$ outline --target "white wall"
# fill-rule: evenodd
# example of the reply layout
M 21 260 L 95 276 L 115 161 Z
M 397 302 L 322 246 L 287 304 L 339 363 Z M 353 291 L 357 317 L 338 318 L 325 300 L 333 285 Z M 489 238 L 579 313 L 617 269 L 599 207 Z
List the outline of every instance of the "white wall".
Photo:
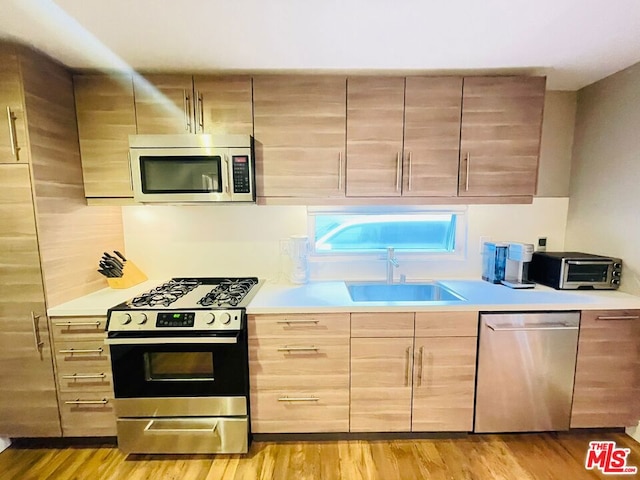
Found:
M 280 252 L 280 240 L 295 234 L 307 234 L 306 207 L 248 206 L 145 206 L 123 207 L 126 252 L 129 258 L 152 278 L 195 275 L 204 276 L 253 276 L 285 282 L 288 278 L 288 258 Z M 547 236 L 550 250 L 563 248 L 568 202 L 567 198 L 535 198 L 533 205 L 474 205 L 467 208 L 468 228 L 467 258 L 463 261 L 403 262 L 397 272 L 412 278 L 479 278 L 481 274 L 480 237 L 488 237 L 493 240 L 508 240 L 534 243 L 538 236 Z M 381 258 L 378 262 L 342 263 L 328 263 L 313 266 L 312 274 L 314 279 L 383 279 L 386 266 Z

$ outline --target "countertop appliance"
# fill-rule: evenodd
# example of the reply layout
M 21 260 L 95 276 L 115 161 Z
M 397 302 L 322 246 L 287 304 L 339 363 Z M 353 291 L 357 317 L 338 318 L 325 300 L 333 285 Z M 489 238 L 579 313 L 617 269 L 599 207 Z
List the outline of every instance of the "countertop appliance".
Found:
M 618 258 L 595 255 L 579 252 L 534 252 L 529 268 L 529 279 L 556 289 L 615 289 L 619 288 L 622 270 L 622 260 Z
M 498 284 L 505 278 L 507 253 L 509 244 L 505 242 L 485 242 L 483 245 L 483 266 L 482 279 L 491 283 Z
M 203 134 L 199 135 L 188 134 L 184 135 L 129 135 L 129 151 L 134 200 L 138 202 L 184 203 L 197 202 L 255 202 L 255 168 L 252 137 L 248 135 L 228 135 L 220 136 Z
M 528 280 L 528 268 L 535 247 L 531 244 L 523 243 L 509 242 L 507 250 L 505 276 L 501 283 L 511 288 L 523 289 L 535 287 L 535 283 Z
M 481 314 L 480 323 L 474 432 L 503 432 L 556 431 L 569 430 L 580 316 L 579 312 L 550 312 L 546 313 L 519 313 Z
M 250 438 L 247 327 L 245 307 L 261 285 L 257 277 L 241 278 L 175 278 L 110 309 L 108 315 L 106 343 L 110 346 L 119 448 L 127 453 L 247 453 Z

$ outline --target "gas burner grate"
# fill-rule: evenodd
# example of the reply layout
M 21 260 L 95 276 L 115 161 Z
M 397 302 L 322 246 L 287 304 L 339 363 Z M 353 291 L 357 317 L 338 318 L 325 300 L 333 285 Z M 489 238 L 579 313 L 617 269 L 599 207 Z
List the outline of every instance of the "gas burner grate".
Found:
M 202 283 L 194 279 L 186 280 L 171 280 L 159 286 L 132 299 L 129 304 L 134 307 L 149 307 L 162 306 L 167 307 L 180 298 L 199 286 Z
M 238 305 L 251 289 L 254 285 L 258 284 L 257 280 L 250 278 L 245 278 L 241 279 L 224 279 L 202 298 L 197 303 L 203 307 L 214 306 L 230 306 L 234 307 Z

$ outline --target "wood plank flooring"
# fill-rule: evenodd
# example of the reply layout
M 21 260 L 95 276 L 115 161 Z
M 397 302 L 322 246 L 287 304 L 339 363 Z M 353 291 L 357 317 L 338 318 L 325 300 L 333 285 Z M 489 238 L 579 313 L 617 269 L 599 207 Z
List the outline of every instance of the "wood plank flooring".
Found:
M 451 439 L 361 441 L 355 440 L 301 442 L 254 442 L 248 455 L 165 455 L 125 455 L 112 445 L 68 446 L 61 448 L 45 448 L 43 442 L 19 442 L 0 454 L 0 479 L 5 480 L 83 479 L 92 480 L 162 480 L 297 479 L 368 479 L 391 480 L 427 479 L 522 480 L 555 479 L 562 480 L 612 478 L 595 471 L 586 471 L 584 464 L 589 441 L 600 440 L 614 440 L 618 446 L 631 449 L 627 465 L 640 466 L 640 444 L 622 433 L 573 432 L 555 434 L 473 435 Z M 615 475 L 614 478 L 639 478 L 634 475 Z

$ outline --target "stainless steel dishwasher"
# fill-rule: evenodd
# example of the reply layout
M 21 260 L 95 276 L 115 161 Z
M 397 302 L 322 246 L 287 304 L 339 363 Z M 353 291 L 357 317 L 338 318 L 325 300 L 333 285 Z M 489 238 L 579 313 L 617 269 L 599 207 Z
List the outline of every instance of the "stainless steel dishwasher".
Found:
M 480 324 L 474 432 L 487 432 L 559 431 L 569 429 L 580 317 L 579 312 L 544 312 L 538 313 L 518 313 L 480 314 Z

